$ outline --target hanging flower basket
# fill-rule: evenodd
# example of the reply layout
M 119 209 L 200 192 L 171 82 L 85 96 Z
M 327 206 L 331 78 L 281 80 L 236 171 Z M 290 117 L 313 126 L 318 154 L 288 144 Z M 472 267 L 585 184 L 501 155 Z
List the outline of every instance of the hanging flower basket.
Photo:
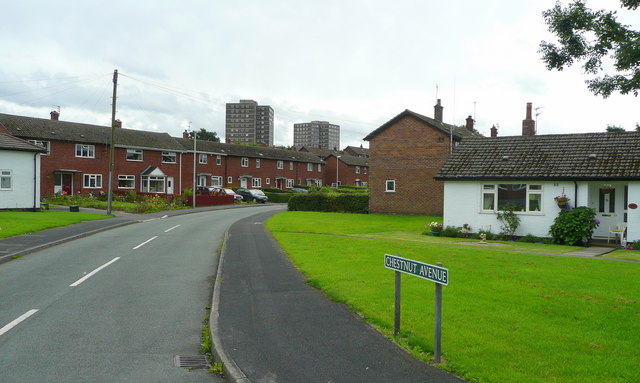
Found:
M 565 208 L 570 200 L 566 195 L 562 195 L 560 196 L 556 196 L 554 199 L 559 207 L 561 208 Z

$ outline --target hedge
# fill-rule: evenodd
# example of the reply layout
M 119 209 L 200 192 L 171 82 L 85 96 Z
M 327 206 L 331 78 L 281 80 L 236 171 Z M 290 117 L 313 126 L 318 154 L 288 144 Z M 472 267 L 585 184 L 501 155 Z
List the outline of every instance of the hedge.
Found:
M 287 203 L 291 197 L 295 195 L 294 193 L 288 192 L 266 192 L 265 190 L 265 195 L 269 198 L 268 202 L 279 203 Z
M 313 193 L 307 194 L 298 194 L 294 195 L 289 199 L 288 208 L 291 211 L 310 211 L 333 212 L 358 213 L 368 213 L 368 208 L 369 196 L 366 194 L 335 194 Z

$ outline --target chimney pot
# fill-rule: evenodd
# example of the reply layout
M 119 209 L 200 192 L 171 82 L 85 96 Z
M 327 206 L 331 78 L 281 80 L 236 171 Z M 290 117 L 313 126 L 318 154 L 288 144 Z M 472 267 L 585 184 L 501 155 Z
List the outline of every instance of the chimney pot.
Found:
M 117 128 L 122 128 L 122 121 L 118 119 L 114 121 L 114 127 Z
M 495 125 L 493 125 L 490 131 L 491 131 L 491 137 L 493 138 L 497 137 L 498 134 L 498 130 Z
M 537 133 L 536 132 L 535 120 L 532 119 L 532 104 L 533 103 L 529 102 L 526 107 L 526 118 L 523 120 L 522 125 L 522 136 L 533 136 Z
M 440 122 L 444 121 L 443 120 L 443 108 L 441 104 L 441 99 L 437 99 L 437 103 L 434 107 L 434 119 Z
M 59 114 L 61 114 L 57 111 L 55 110 L 50 112 L 51 120 L 56 121 L 60 120 L 59 119 Z
M 185 129 L 183 133 L 183 137 L 184 139 L 188 139 L 189 138 L 189 134 L 188 130 Z
M 466 120 L 466 127 L 469 132 L 474 132 L 474 119 L 469 115 Z

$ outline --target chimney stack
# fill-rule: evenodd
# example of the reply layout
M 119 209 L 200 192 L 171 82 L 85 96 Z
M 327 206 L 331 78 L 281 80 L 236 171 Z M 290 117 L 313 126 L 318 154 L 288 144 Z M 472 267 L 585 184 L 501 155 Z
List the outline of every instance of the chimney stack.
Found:
M 56 121 L 60 120 L 59 119 L 59 114 L 61 114 L 57 111 L 55 110 L 50 112 L 51 120 Z
M 535 120 L 532 119 L 532 104 L 530 101 L 526 106 L 526 118 L 523 120 L 522 125 L 522 135 L 525 136 L 533 136 L 537 133 L 536 132 Z
M 494 124 L 490 130 L 491 132 L 491 137 L 493 138 L 497 137 L 498 133 L 498 130 Z
M 122 128 L 122 121 L 118 119 L 117 118 L 114 122 L 114 127 L 117 128 Z
M 466 128 L 468 131 L 473 133 L 474 131 L 474 119 L 469 115 L 466 120 Z
M 441 105 L 441 99 L 437 99 L 437 103 L 434 107 L 434 119 L 440 122 L 444 121 L 443 120 L 443 108 Z
M 183 133 L 183 138 L 185 139 L 189 139 L 190 137 L 189 138 L 189 134 L 188 130 L 185 129 Z

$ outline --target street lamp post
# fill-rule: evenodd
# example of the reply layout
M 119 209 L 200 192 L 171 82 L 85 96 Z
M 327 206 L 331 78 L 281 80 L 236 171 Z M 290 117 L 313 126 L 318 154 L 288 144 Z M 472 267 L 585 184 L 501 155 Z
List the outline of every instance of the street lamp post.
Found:
M 338 155 L 337 157 L 336 155 L 336 189 L 340 188 L 339 187 L 339 158 L 342 157 Z
M 197 134 L 195 130 L 193 132 L 193 140 L 194 144 L 193 149 L 193 192 L 192 207 L 195 208 L 196 206 L 196 189 L 197 191 L 196 177 L 197 145 Z

